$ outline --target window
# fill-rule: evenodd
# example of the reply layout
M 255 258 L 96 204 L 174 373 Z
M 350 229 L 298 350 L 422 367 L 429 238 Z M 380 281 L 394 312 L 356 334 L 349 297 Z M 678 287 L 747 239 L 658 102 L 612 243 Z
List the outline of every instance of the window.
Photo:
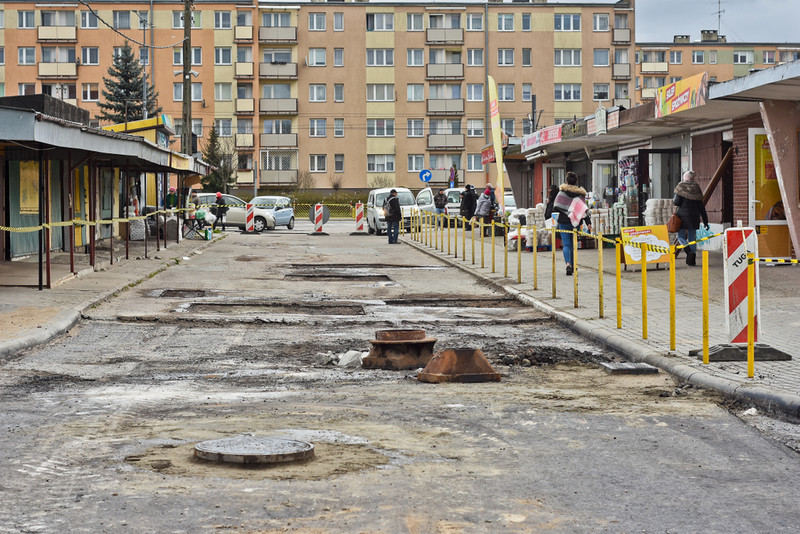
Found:
M 192 82 L 191 85 L 191 101 L 202 101 L 202 83 L 198 82 Z M 173 101 L 183 101 L 183 83 L 177 82 L 173 84 Z
M 514 49 L 498 49 L 498 66 L 514 66 Z
M 89 11 L 81 11 L 81 29 L 98 29 L 98 20 L 95 14 Z
M 407 137 L 424 137 L 424 119 L 407 119 Z
M 555 84 L 554 101 L 581 101 L 581 84 Z
M 311 154 L 309 168 L 310 172 L 326 172 L 327 169 L 326 164 L 326 154 Z
M 326 137 L 326 119 L 309 119 L 309 137 Z
M 236 25 L 246 27 L 252 26 L 252 13 L 249 11 L 237 11 Z
M 593 66 L 609 66 L 610 62 L 610 55 L 608 49 L 594 49 L 593 54 Z
M 654 89 L 656 88 L 663 87 L 666 83 L 666 77 L 661 76 L 659 77 L 643 77 L 644 88 Z
M 333 31 L 344 31 L 344 21 L 342 12 L 335 12 L 333 18 L 334 23 L 333 26 Z
M 423 170 L 424 164 L 424 154 L 408 154 L 408 172 L 419 172 Z
M 522 16 L 522 31 L 531 31 L 531 14 L 529 13 L 523 13 Z
M 286 83 L 287 84 L 267 84 L 262 86 L 262 97 L 267 98 L 278 99 L 291 98 L 290 84 Z
M 628 50 L 626 49 L 615 49 L 615 56 L 614 62 L 617 64 L 627 64 L 629 59 Z
M 522 134 L 523 136 L 531 134 L 533 131 L 532 121 L 528 118 L 524 118 L 523 121 L 523 129 Z
M 18 47 L 18 65 L 32 65 L 36 63 L 35 47 Z
M 395 168 L 395 158 L 393 154 L 369 154 L 367 157 L 367 172 L 394 172 Z
M 593 100 L 598 101 L 604 101 L 609 99 L 609 84 L 601 83 L 596 83 L 593 87 Z
M 23 10 L 17 12 L 18 16 L 18 29 L 31 29 L 35 27 L 34 17 L 35 11 L 21 11 Z
M 408 13 L 407 16 L 407 31 L 423 31 L 423 15 L 420 13 Z
M 344 118 L 334 118 L 334 137 L 344 137 Z
M 498 101 L 514 101 L 514 84 L 497 84 L 498 94 Z
M 139 61 L 140 65 L 149 65 L 149 48 L 144 47 L 140 47 L 139 52 Z
M 248 83 L 237 83 L 237 98 L 242 99 L 248 99 L 253 98 L 253 88 L 252 84 Z
M 733 56 L 733 64 L 753 64 L 753 59 L 754 55 L 753 51 L 734 51 Z
M 0 10 L 0 28 L 5 28 L 4 11 L 2 10 Z M 4 93 L 4 89 L 1 96 L 5 96 Z
M 252 119 L 246 118 L 237 118 L 237 122 L 236 131 L 237 134 L 249 134 L 253 133 L 253 123 Z
M 221 137 L 232 137 L 232 119 L 228 118 L 224 119 L 215 119 L 215 127 L 217 134 Z
M 393 17 L 393 13 L 368 13 L 366 16 L 366 21 L 367 31 L 393 31 L 394 27 Z
M 628 29 L 628 15 L 623 13 L 624 14 L 615 14 L 614 25 L 616 29 Z
M 344 56 L 344 49 L 342 48 L 334 48 L 334 67 L 342 67 L 344 63 L 343 54 Z
M 253 170 L 253 159 L 252 154 L 239 154 L 237 158 L 237 170 Z
M 522 86 L 522 101 L 526 102 L 530 102 L 532 99 L 532 84 L 530 83 L 523 83 Z
M 313 13 L 309 13 L 309 31 L 326 31 L 326 17 L 324 13 L 311 12 Z
M 692 63 L 695 64 L 703 64 L 704 62 L 704 51 L 693 51 L 692 54 Z
M 225 82 L 215 83 L 215 101 L 230 101 L 232 98 L 231 83 Z
M 66 26 L 75 26 L 75 15 L 74 11 L 41 11 L 41 25 L 50 27 L 55 26 L 61 27 Z
M 452 28 L 454 29 L 461 28 L 461 15 L 457 13 L 453 13 L 451 14 L 429 14 L 428 19 L 428 27 L 433 29 L 448 28 Z
M 326 102 L 326 84 L 309 84 L 309 102 Z
M 202 47 L 191 47 L 191 65 L 202 65 Z M 230 64 L 230 58 L 228 58 L 228 64 Z
M 483 66 L 484 58 L 484 49 L 467 49 L 467 66 Z
M 215 11 L 214 16 L 214 29 L 231 29 L 231 24 L 232 20 L 230 11 Z
M 407 66 L 423 66 L 424 62 L 423 56 L 423 49 L 407 49 Z
M 522 48 L 522 67 L 528 67 L 532 66 L 532 48 Z
M 407 101 L 411 102 L 414 101 L 424 101 L 424 84 L 407 84 Z
M 215 47 L 215 65 L 230 65 L 232 62 L 232 51 L 230 47 Z
M 367 66 L 394 66 L 394 49 L 367 49 L 366 56 Z
M 461 89 L 461 83 L 437 84 L 432 84 L 429 85 L 429 90 L 428 99 L 458 99 L 462 98 Z
M 334 102 L 344 102 L 344 84 L 334 84 Z
M 581 66 L 581 49 L 556 49 L 554 52 L 554 66 Z
M 81 60 L 83 65 L 99 65 L 99 47 L 82 47 Z
M 430 154 L 429 159 L 430 169 L 438 169 L 442 170 L 449 169 L 452 165 L 457 169 L 463 168 L 460 163 L 460 154 Z
M 237 62 L 243 63 L 247 63 L 252 62 L 253 58 L 252 53 L 252 48 L 248 46 L 237 46 Z
M 774 64 L 775 62 L 775 51 L 763 51 L 763 63 L 766 64 Z
M 682 62 L 682 51 L 670 51 L 669 54 L 669 60 L 670 64 L 681 64 Z
M 497 20 L 498 26 L 498 31 L 514 31 L 514 13 L 500 13 Z
M 113 28 L 118 29 L 130 29 L 130 11 L 113 11 Z
M 115 58 L 121 58 L 123 54 L 124 49 L 125 48 L 116 46 L 113 48 L 112 57 Z
M 515 126 L 514 119 L 501 119 L 500 124 L 501 122 L 501 129 L 503 133 L 510 137 L 514 136 Z
M 191 131 L 196 137 L 201 138 L 203 137 L 203 119 L 192 119 Z
M 780 51 L 779 58 L 779 62 L 782 63 L 788 62 L 800 59 L 800 52 L 794 51 L 789 51 L 783 50 L 785 51 Z
M 326 48 L 310 48 L 309 51 L 308 62 L 308 66 L 313 67 L 319 67 L 326 66 Z
M 18 95 L 31 95 L 35 94 L 35 83 L 19 83 L 18 86 Z
M 268 120 L 262 121 L 262 129 L 264 134 L 288 134 L 292 133 L 292 123 L 290 119 L 280 119 L 278 120 Z
M 4 47 L 2 46 L 0 46 L 0 65 L 4 65 L 5 63 L 5 54 Z
M 616 83 L 615 86 L 615 98 L 620 99 L 627 99 L 629 94 L 628 89 L 628 83 Z
M 99 85 L 95 83 L 83 83 L 82 86 L 82 101 L 99 101 Z
M 484 119 L 467 119 L 467 137 L 484 137 Z
M 483 84 L 467 84 L 467 101 L 484 101 L 484 88 Z
M 666 62 L 666 51 L 647 50 L 642 52 L 642 62 L 654 62 L 661 63 Z
M 394 137 L 394 119 L 367 119 L 367 137 Z
M 481 153 L 475 154 L 467 154 L 467 171 L 483 171 L 483 165 L 481 161 Z
M 344 172 L 344 154 L 335 154 L 334 161 L 334 172 Z
M 672 84 L 677 82 L 681 80 L 683 78 L 680 76 L 674 76 L 669 78 L 669 83 Z
M 184 26 L 183 21 L 183 11 L 172 11 L 172 27 L 178 29 L 183 29 Z M 193 11 L 191 15 L 191 28 L 199 29 L 201 26 L 201 19 L 202 11 Z
M 467 13 L 466 26 L 467 31 L 483 31 L 483 14 L 479 13 Z
M 595 13 L 593 16 L 593 31 L 598 32 L 605 32 L 609 31 L 609 15 L 601 13 Z
M 554 31 L 580 31 L 580 14 L 554 14 Z
M 717 50 L 713 50 L 709 52 L 709 64 L 716 64 L 717 62 Z
M 450 50 L 442 48 L 429 48 L 429 58 L 428 60 L 429 64 L 462 64 L 461 51 L 459 50 Z
M 291 18 L 290 13 L 262 13 L 262 26 L 269 27 L 291 27 Z

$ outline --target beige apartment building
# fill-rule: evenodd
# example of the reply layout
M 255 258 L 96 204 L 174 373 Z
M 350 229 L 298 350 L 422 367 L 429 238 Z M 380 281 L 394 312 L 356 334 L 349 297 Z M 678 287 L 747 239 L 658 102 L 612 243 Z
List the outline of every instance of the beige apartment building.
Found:
M 240 0 L 194 1 L 191 37 L 191 127 L 201 146 L 211 127 L 234 145 L 238 161 L 237 188 L 290 190 L 301 177 L 311 177 L 314 187 L 362 190 L 384 180 L 400 186 L 420 187 L 419 171 L 432 170 L 434 185 L 449 182 L 451 166 L 458 170 L 458 183 L 482 184 L 495 178 L 494 169 L 481 163 L 481 152 L 490 140 L 487 75 L 497 81 L 502 128 L 509 138 L 518 138 L 538 128 L 592 114 L 599 107 L 632 106 L 635 76 L 646 76 L 634 71 L 634 0 L 596 4 L 531 1 L 279 1 L 250 3 Z M 163 112 L 172 116 L 180 134 L 183 93 L 181 79 L 184 2 L 179 0 L 127 1 L 94 0 L 72 3 L 2 2 L 0 86 L 5 96 L 45 92 L 97 113 L 108 68 L 119 48 L 130 41 L 155 86 Z

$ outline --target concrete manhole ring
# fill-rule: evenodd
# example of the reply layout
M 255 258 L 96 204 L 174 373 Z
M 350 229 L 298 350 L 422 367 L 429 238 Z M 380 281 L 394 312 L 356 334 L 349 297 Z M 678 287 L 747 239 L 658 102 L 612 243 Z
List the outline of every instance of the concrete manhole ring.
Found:
M 274 464 L 306 460 L 314 456 L 314 448 L 313 444 L 301 441 L 248 435 L 241 435 L 233 437 L 201 442 L 194 446 L 194 456 L 205 460 L 219 462 L 245 464 Z

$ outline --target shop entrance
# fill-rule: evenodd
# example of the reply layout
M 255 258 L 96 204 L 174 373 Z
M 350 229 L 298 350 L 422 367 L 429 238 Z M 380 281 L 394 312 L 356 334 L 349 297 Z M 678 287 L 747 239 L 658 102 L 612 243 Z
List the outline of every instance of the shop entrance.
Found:
M 559 186 L 560 184 L 565 183 L 565 169 L 563 165 L 559 164 L 544 164 L 543 167 L 544 170 L 543 175 L 543 202 L 546 203 L 551 185 Z
M 749 218 L 749 226 L 754 227 L 758 236 L 758 253 L 760 257 L 791 258 L 791 239 L 772 154 L 765 129 L 749 129 L 748 134 Z
M 680 148 L 673 149 L 642 149 L 638 150 L 639 157 L 638 210 L 637 217 L 639 226 L 644 225 L 644 212 L 648 198 L 672 198 L 674 189 L 681 178 L 680 174 Z M 629 219 L 633 216 L 629 208 Z

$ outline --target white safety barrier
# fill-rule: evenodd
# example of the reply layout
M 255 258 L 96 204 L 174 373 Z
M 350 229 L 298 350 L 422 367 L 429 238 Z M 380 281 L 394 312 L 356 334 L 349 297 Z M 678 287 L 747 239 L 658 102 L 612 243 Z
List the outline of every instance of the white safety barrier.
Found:
M 323 206 L 320 204 L 316 204 L 314 208 L 315 212 L 314 220 L 315 226 L 314 231 L 321 233 L 323 225 Z
M 364 232 L 364 223 L 363 204 L 360 202 L 358 202 L 355 207 L 355 211 L 356 231 L 359 232 Z
M 246 217 L 245 232 L 254 232 L 254 212 L 252 204 L 248 203 L 246 206 Z

